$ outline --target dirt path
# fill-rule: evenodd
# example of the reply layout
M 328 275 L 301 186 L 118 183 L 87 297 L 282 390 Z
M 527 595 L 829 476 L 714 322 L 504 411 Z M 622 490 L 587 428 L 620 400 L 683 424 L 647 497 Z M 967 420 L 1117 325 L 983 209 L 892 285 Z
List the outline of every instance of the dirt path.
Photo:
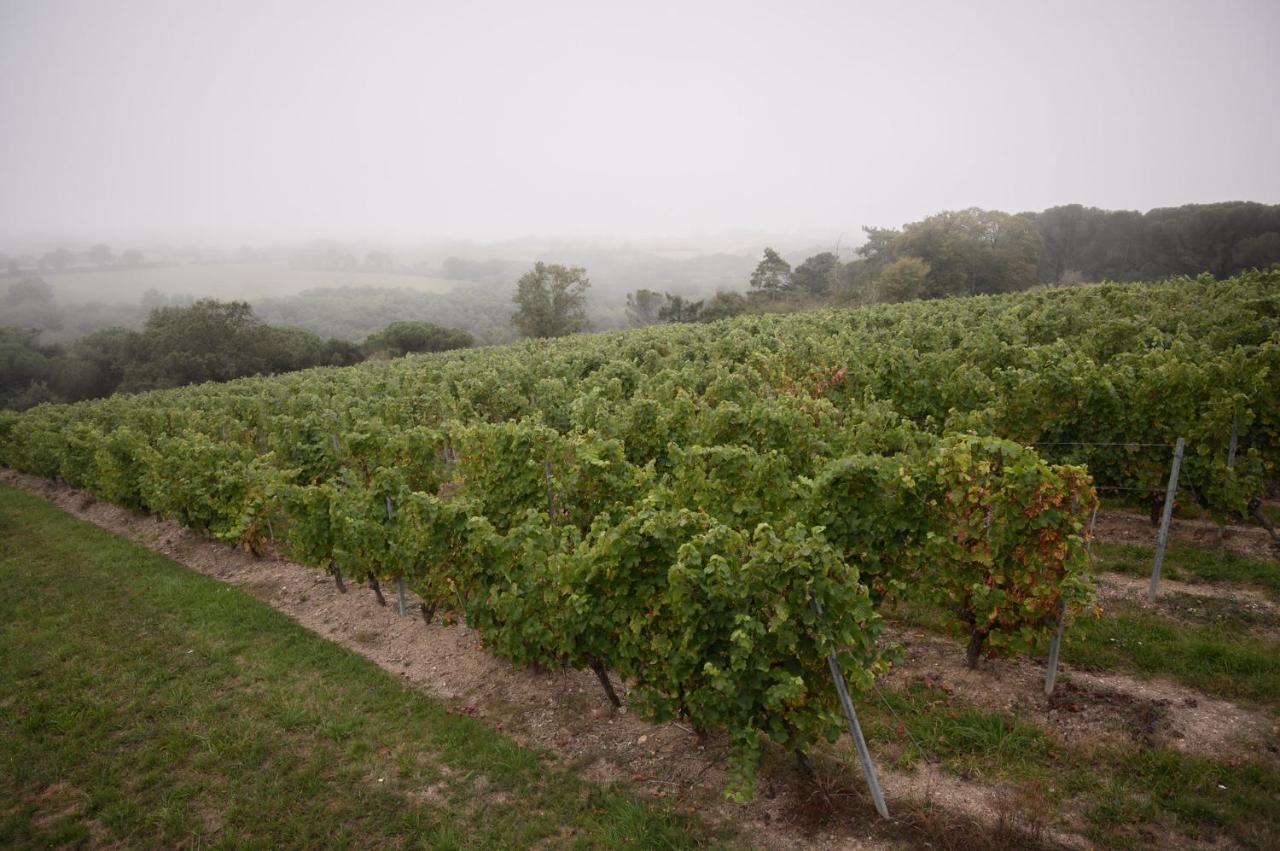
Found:
M 681 724 L 655 725 L 609 705 L 592 673 L 579 671 L 540 672 L 512 665 L 485 652 L 476 634 L 462 625 L 423 624 L 411 595 L 409 616 L 398 616 L 392 588 L 384 608 L 364 586 L 339 594 L 332 580 L 307 567 L 272 558 L 259 558 L 201 537 L 175 523 L 135 514 L 63 485 L 5 469 L 0 481 L 45 498 L 72 514 L 171 557 L 193 569 L 244 588 L 313 631 L 367 657 L 421 691 L 446 702 L 456 712 L 476 716 L 525 745 L 544 749 L 556 763 L 604 785 L 621 785 L 631 793 L 671 799 L 710 822 L 735 826 L 762 848 L 874 849 L 897 847 L 1017 847 L 1026 845 L 1026 835 L 1002 833 L 1012 811 L 1022 812 L 1021 790 L 963 780 L 927 767 L 909 774 L 880 767 L 895 820 L 890 826 L 877 822 L 846 742 L 823 755 L 839 763 L 819 773 L 820 790 L 802 782 L 790 758 L 771 752 L 762 771 L 755 801 L 741 806 L 724 801 L 726 742 L 715 737 L 703 743 Z M 1027 659 L 995 660 L 973 673 L 961 667 L 959 646 L 923 632 L 899 631 L 888 637 L 903 643 L 907 662 L 887 678 L 892 685 L 920 679 L 984 708 L 1017 713 L 1076 743 L 1106 737 L 1171 746 L 1208 755 L 1255 752 L 1259 741 L 1276 739 L 1271 717 L 1167 683 L 1064 670 L 1054 700 L 1043 697 L 1041 665 Z M 1046 846 L 1088 847 L 1080 837 L 1031 826 L 1033 834 Z
M 886 683 L 897 687 L 919 682 L 985 709 L 1008 713 L 1058 735 L 1066 744 L 1087 748 L 1110 742 L 1161 746 L 1214 759 L 1256 758 L 1267 752 L 1280 761 L 1271 748 L 1280 740 L 1280 721 L 1267 712 L 1216 699 L 1165 678 L 1146 680 L 1118 673 L 1099 673 L 1074 670 L 1064 662 L 1060 667 L 1054 694 L 1049 698 L 1043 693 L 1045 670 L 1041 663 L 1023 656 L 984 660 L 976 671 L 963 667 L 963 648 L 957 643 L 917 629 L 893 628 L 885 633 L 904 648 L 904 662 L 886 677 Z
M 1190 583 L 1162 578 L 1159 583 L 1158 604 L 1160 597 L 1181 595 L 1209 600 L 1221 600 L 1228 601 L 1251 613 L 1272 618 L 1280 619 L 1280 605 L 1259 589 L 1227 583 L 1216 582 L 1211 584 L 1206 582 Z M 1121 599 L 1146 602 L 1149 586 L 1149 578 L 1111 572 L 1103 572 L 1098 577 L 1099 596 L 1104 600 Z
M 1222 548 L 1245 557 L 1262 561 L 1280 561 L 1280 551 L 1265 530 L 1257 526 L 1219 525 L 1210 521 L 1181 518 L 1174 518 L 1170 526 L 1170 543 L 1186 543 L 1206 548 Z M 1157 529 L 1151 525 L 1149 516 L 1140 512 L 1111 509 L 1099 510 L 1095 528 L 1096 539 L 1107 543 L 1128 544 L 1150 547 L 1155 547 Z

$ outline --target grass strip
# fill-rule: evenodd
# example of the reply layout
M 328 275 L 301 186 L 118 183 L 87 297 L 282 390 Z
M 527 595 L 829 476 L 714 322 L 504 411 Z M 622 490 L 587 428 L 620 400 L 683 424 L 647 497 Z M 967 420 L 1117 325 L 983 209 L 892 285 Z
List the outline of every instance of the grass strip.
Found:
M 1214 696 L 1267 703 L 1280 708 L 1280 642 L 1257 635 L 1239 619 L 1224 617 L 1218 622 L 1196 623 L 1169 616 L 1159 609 L 1148 609 L 1137 603 L 1111 602 L 1102 617 L 1080 617 L 1072 626 L 1061 658 L 1071 666 L 1088 669 L 1133 671 L 1144 676 L 1167 675 L 1185 685 Z
M 1213 842 L 1229 839 L 1247 848 L 1280 848 L 1280 769 L 1272 762 L 1236 760 L 1211 760 L 1137 742 L 1131 745 L 1069 746 L 1052 733 L 1011 714 L 981 710 L 940 689 L 918 681 L 883 693 L 883 700 L 868 700 L 860 712 L 874 754 L 893 754 L 896 766 L 907 768 L 926 758 L 942 769 L 966 780 L 1002 781 L 1018 793 L 1014 805 L 1025 827 L 1082 822 L 1087 838 L 1105 847 L 1149 846 L 1168 833 L 1194 840 Z
M 1178 542 L 1169 544 L 1162 567 L 1162 577 L 1185 582 L 1228 582 L 1258 587 L 1275 599 L 1280 600 L 1280 564 L 1248 558 L 1229 551 L 1198 547 Z M 1095 542 L 1093 552 L 1100 569 L 1144 577 L 1151 575 L 1155 549 L 1144 546 Z
M 718 839 L 692 818 L 587 784 L 552 767 L 547 759 L 403 686 L 370 661 L 320 638 L 256 599 L 65 514 L 34 497 L 0 485 L 0 847 L 121 844 L 125 846 L 514 848 L 541 843 L 558 847 L 679 848 L 705 845 Z

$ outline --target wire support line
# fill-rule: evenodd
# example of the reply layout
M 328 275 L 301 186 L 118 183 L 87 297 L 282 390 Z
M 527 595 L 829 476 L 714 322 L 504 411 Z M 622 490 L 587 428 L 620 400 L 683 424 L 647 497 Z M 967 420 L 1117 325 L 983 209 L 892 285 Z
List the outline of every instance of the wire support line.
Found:
M 1100 491 L 1119 491 L 1149 493 L 1160 490 L 1160 486 L 1140 487 L 1112 486 L 1095 486 L 1093 490 Z
M 1033 446 L 1079 446 L 1088 447 L 1092 446 L 1111 447 L 1121 446 L 1126 447 L 1153 447 L 1168 448 L 1173 444 L 1165 443 L 1140 442 L 1134 441 L 1106 442 L 1063 441 L 1061 442 L 1033 442 L 1026 445 Z

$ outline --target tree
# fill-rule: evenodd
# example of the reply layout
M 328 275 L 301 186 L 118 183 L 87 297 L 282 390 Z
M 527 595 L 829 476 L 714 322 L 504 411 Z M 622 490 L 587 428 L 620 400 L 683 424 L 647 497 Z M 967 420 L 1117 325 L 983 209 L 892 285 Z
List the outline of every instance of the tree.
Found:
M 647 289 L 640 289 L 626 295 L 626 316 L 631 327 L 642 327 L 654 324 L 659 321 L 659 313 L 663 305 L 664 298 L 662 293 Z
M 1208 273 L 1225 278 L 1253 266 L 1268 266 L 1280 257 L 1274 235 L 1270 240 L 1266 234 L 1280 234 L 1280 206 L 1246 202 L 1226 202 L 1154 209 L 1144 213 L 1106 210 L 1069 205 L 1023 215 L 1035 225 L 1043 240 L 1038 279 L 1045 283 L 1065 282 L 1067 271 L 1077 270 L 1084 279 L 1124 281 L 1161 279 L 1176 275 Z
M 764 251 L 764 256 L 750 277 L 750 286 L 757 291 L 762 292 L 774 299 L 789 289 L 791 285 L 792 270 L 789 264 L 772 248 L 766 247 Z
M 67 249 L 63 247 L 59 247 L 42 255 L 39 261 L 39 266 L 41 270 L 51 269 L 61 271 L 67 268 L 74 260 L 74 255 Z
M 40 331 L 14 326 L 0 326 L 0 407 L 21 410 L 43 401 L 59 401 L 49 392 L 47 384 L 54 372 L 53 359 L 61 353 L 57 347 L 41 345 L 38 341 Z
M 920 298 L 925 290 L 930 269 L 929 264 L 917 257 L 908 256 L 890 263 L 881 270 L 874 283 L 876 301 L 896 302 Z
M 660 321 L 681 323 L 696 322 L 700 320 L 703 307 L 703 301 L 686 300 L 685 298 L 668 293 L 664 295 L 665 303 L 659 311 L 658 316 Z
M 116 391 L 124 379 L 125 373 L 130 364 L 138 360 L 141 353 L 141 336 L 138 332 L 118 327 L 101 329 L 83 337 L 74 344 L 73 351 L 74 355 L 91 366 L 95 377 L 92 386 L 83 389 L 78 398 L 92 398 L 108 395 Z
M 174 306 L 175 298 L 165 294 L 156 288 L 149 288 L 139 297 L 139 303 L 142 308 L 148 311 L 153 311 L 160 308 Z
M 90 248 L 86 254 L 86 258 L 100 267 L 104 267 L 110 265 L 114 260 L 114 256 L 109 246 L 102 244 L 96 244 Z
M 1237 269 L 1257 268 L 1266 270 L 1276 263 L 1280 263 L 1280 233 L 1270 232 L 1246 238 L 1237 242 L 1233 250 L 1233 260 Z
M 121 253 L 118 262 L 119 265 L 127 268 L 135 268 L 141 266 L 144 261 L 144 255 L 140 250 L 130 248 Z
M 795 269 L 792 275 L 792 287 L 816 295 L 824 295 L 834 290 L 839 264 L 837 256 L 830 252 L 823 252 L 808 258 Z
M 46 282 L 39 278 L 25 278 L 9 285 L 6 295 L 0 298 L 0 304 L 4 309 L 6 324 L 37 329 L 58 330 L 62 328 L 62 316 L 56 305 L 53 288 Z
M 391 323 L 380 332 L 369 335 L 364 344 L 366 354 L 384 353 L 391 357 L 399 357 L 409 353 L 436 352 L 469 347 L 474 344 L 474 338 L 466 331 L 443 327 L 429 322 L 405 320 Z
M 702 306 L 700 321 L 709 322 L 738 315 L 747 311 L 749 307 L 748 300 L 742 293 L 734 291 L 718 291 L 713 297 Z
M 558 337 L 584 330 L 586 326 L 585 308 L 586 292 L 590 285 L 584 268 L 539 262 L 518 280 L 514 301 L 519 308 L 510 320 L 523 336 L 537 338 Z
M 332 336 L 321 345 L 319 365 L 334 366 L 349 366 L 362 362 L 365 358 L 362 347 L 353 342 Z
M 1073 204 L 1048 209 L 1037 215 L 1037 224 L 1042 244 L 1038 273 L 1040 282 L 1061 283 L 1066 272 L 1077 264 L 1081 245 L 1085 240 L 1088 226 L 1088 212 L 1081 205 Z
M 896 257 L 913 256 L 925 260 L 930 270 L 922 296 L 928 298 L 970 294 L 1006 292 L 1028 288 L 1036 284 L 1041 239 L 1033 223 L 1025 218 L 1000 212 L 972 208 L 967 210 L 943 212 L 907 226 L 893 242 L 892 251 Z
M 248 303 L 241 301 L 223 302 L 204 298 L 189 307 L 161 307 L 153 310 L 144 328 L 141 360 L 125 372 L 125 389 L 131 391 L 178 386 L 205 381 L 221 381 L 268 371 L 260 360 L 252 337 L 262 324 L 254 316 Z
M 857 248 L 856 253 L 874 267 L 881 268 L 896 259 L 894 255 L 894 247 L 901 231 L 890 228 L 877 228 L 864 226 L 862 229 L 866 238 L 862 245 Z

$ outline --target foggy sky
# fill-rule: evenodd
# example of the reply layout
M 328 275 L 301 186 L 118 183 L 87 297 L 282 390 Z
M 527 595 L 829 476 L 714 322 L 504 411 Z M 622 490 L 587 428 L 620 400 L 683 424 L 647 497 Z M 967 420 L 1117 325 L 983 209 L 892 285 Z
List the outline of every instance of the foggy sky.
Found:
M 1218 200 L 1280 201 L 1280 2 L 755 2 L 269 2 L 0 0 L 0 240 L 51 235 L 117 239 L 142 235 L 216 239 L 504 237 L 556 233 L 637 237 L 739 228 L 855 232 L 861 224 L 897 225 L 940 210 L 974 206 L 1020 211 L 1071 202 L 1128 210 Z

